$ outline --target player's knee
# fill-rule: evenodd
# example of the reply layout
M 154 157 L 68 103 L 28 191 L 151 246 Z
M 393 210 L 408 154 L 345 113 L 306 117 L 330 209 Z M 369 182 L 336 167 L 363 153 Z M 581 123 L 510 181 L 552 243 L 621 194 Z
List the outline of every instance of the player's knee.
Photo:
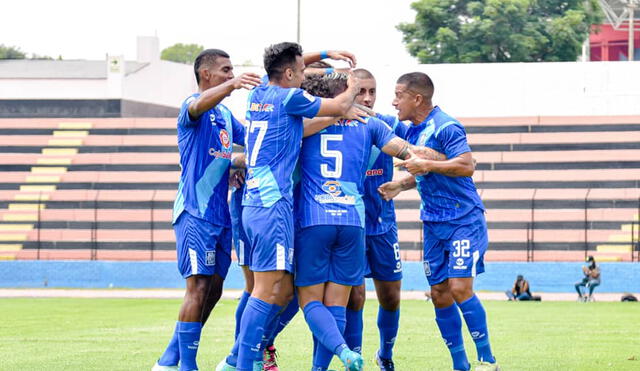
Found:
M 379 302 L 382 307 L 383 308 L 388 311 L 394 311 L 398 309 L 400 305 L 400 297 L 399 293 L 393 292 L 388 292 L 379 296 Z
M 356 311 L 362 310 L 364 306 L 366 298 L 366 290 L 363 284 L 362 286 L 353 287 L 351 291 L 347 307 L 348 309 Z
M 473 289 L 471 285 L 464 281 L 450 280 L 449 285 L 449 289 L 455 301 L 459 303 L 464 301 L 470 298 L 473 294 Z

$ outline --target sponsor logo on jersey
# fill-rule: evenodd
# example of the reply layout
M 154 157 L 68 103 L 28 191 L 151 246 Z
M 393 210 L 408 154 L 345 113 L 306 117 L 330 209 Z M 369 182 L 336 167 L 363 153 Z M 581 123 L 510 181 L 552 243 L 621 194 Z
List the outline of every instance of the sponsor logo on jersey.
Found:
M 229 149 L 231 146 L 230 140 L 228 132 L 224 129 L 221 129 L 219 135 L 221 144 L 225 149 Z
M 464 265 L 464 260 L 461 258 L 457 258 L 456 261 L 456 266 L 453 267 L 453 269 L 458 270 L 466 270 L 468 266 Z
M 232 152 L 230 151 L 223 151 L 217 150 L 213 148 L 209 148 L 209 152 L 208 150 L 209 155 L 218 158 L 226 159 L 230 160 L 232 156 Z
M 209 117 L 210 119 L 210 121 L 212 125 L 216 125 L 215 120 L 216 117 L 214 113 L 210 113 Z
M 343 194 L 340 182 L 335 180 L 331 180 L 325 182 L 322 187 L 322 190 L 327 193 L 325 194 L 314 195 L 314 199 L 321 204 L 334 203 L 350 205 L 355 205 L 355 197 L 350 195 L 345 195 Z
M 339 196 L 342 192 L 341 185 L 339 181 L 327 181 L 323 184 L 322 189 L 323 191 L 334 196 Z
M 262 104 L 258 103 L 251 103 L 249 110 L 249 111 L 254 112 L 273 112 L 274 108 L 273 104 L 266 103 Z
M 366 176 L 381 176 L 384 174 L 384 170 L 382 169 L 371 169 L 366 171 Z

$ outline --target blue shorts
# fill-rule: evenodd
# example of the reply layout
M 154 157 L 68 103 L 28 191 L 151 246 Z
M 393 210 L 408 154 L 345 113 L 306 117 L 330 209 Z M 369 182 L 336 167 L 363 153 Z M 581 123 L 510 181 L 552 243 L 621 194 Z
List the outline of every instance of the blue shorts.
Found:
M 176 238 L 178 268 L 184 279 L 194 275 L 201 275 L 210 276 L 217 274 L 225 279 L 231 262 L 231 229 L 215 225 L 193 216 L 184 210 L 173 225 Z
M 441 283 L 449 278 L 468 278 L 484 272 L 484 265 L 483 258 L 488 246 L 487 226 L 482 210 L 478 209 L 476 217 L 470 218 L 468 224 L 456 224 L 444 222 L 423 222 L 424 240 L 424 266 L 425 274 L 431 286 Z M 442 228 L 448 224 L 451 228 Z
M 303 228 L 296 237 L 295 271 L 295 286 L 309 286 L 329 282 L 350 286 L 360 286 L 364 281 L 365 254 L 364 237 L 364 228 L 351 226 L 320 225 Z
M 243 219 L 239 218 L 236 224 L 232 224 L 233 238 L 233 244 L 238 260 L 238 265 L 243 266 L 248 266 L 251 259 L 250 245 L 242 224 L 242 220 Z
M 283 270 L 293 274 L 293 257 L 294 251 L 293 234 L 293 211 L 290 203 L 282 198 L 269 208 L 245 206 L 242 213 L 242 222 L 249 245 L 249 268 L 255 272 L 279 271 Z
M 365 277 L 383 281 L 398 281 L 402 279 L 402 264 L 400 254 L 396 224 L 394 223 L 390 229 L 385 233 L 378 235 L 366 235 L 366 258 Z

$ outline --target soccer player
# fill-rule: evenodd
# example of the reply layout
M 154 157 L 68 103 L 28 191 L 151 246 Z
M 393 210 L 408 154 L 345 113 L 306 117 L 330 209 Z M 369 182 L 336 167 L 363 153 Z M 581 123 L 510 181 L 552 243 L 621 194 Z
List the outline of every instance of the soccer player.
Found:
M 382 184 L 379 192 L 387 199 L 393 198 L 401 191 L 416 187 L 421 197 L 421 218 L 424 230 L 424 270 L 430 285 L 435 310 L 436 322 L 451 354 L 454 370 L 471 370 L 464 348 L 461 327 L 460 310 L 475 343 L 479 362 L 475 370 L 499 370 L 491 350 L 485 310 L 473 290 L 474 277 L 484 271 L 483 257 L 488 247 L 487 225 L 484 216 L 484 207 L 471 177 L 475 169 L 471 151 L 468 145 L 464 128 L 460 123 L 432 103 L 434 87 L 431 79 L 425 73 L 415 72 L 402 75 L 397 81 L 393 105 L 398 111 L 398 119 L 412 122 L 407 134 L 408 141 L 415 145 L 426 145 L 447 155 L 448 161 L 438 161 L 413 158 L 397 164 L 407 169 L 413 176 L 401 180 Z
M 243 202 L 242 222 L 250 244 L 251 256 L 249 266 L 254 275 L 254 286 L 242 315 L 239 334 L 237 339 L 238 349 L 237 370 L 261 370 L 263 366 L 261 344 L 265 331 L 285 305 L 291 300 L 293 293 L 292 271 L 293 255 L 292 173 L 298 158 L 303 130 L 302 117 L 341 116 L 346 114 L 351 107 L 358 88 L 354 80 L 349 90 L 333 99 L 319 99 L 299 89 L 304 77 L 305 63 L 300 45 L 293 43 L 280 43 L 266 48 L 264 56 L 264 65 L 270 82 L 253 90 L 249 96 L 245 145 L 247 168 L 246 187 Z M 223 366 L 219 369 L 232 369 Z M 318 53 L 319 59 L 323 53 Z
M 178 143 L 180 155 L 181 175 L 173 212 L 173 226 L 176 234 L 178 267 L 181 274 L 186 280 L 186 292 L 172 340 L 162 356 L 153 367 L 152 371 L 167 371 L 176 370 L 185 371 L 197 370 L 196 356 L 202 327 L 221 295 L 223 282 L 226 276 L 230 262 L 231 235 L 229 209 L 227 201 L 228 191 L 228 177 L 233 143 L 244 144 L 244 128 L 220 102 L 236 89 L 245 88 L 249 89 L 260 84 L 260 77 L 249 72 L 234 78 L 233 69 L 228 53 L 217 49 L 206 49 L 198 55 L 193 65 L 199 91 L 187 98 L 182 105 L 177 121 Z
M 366 124 L 351 120 L 341 120 L 314 135 L 304 138 L 300 158 L 302 174 L 300 199 L 298 203 L 301 231 L 296 237 L 295 282 L 300 300 L 307 321 L 316 341 L 312 371 L 325 371 L 334 354 L 338 355 L 348 370 L 359 370 L 362 366 L 362 359 L 357 353 L 350 351 L 342 335 L 346 319 L 345 309 L 352 286 L 360 286 L 363 282 L 365 263 L 364 229 L 365 221 L 363 196 L 365 175 L 373 145 L 379 151 L 405 159 L 412 155 L 409 144 L 395 135 L 384 122 L 372 117 L 366 120 Z M 329 98 L 347 88 L 346 81 L 338 73 L 327 77 L 317 76 L 308 76 L 304 86 L 313 87 L 310 91 L 320 95 L 325 92 Z M 440 153 L 437 158 L 444 158 Z
M 382 371 L 395 371 L 392 353 L 399 326 L 399 316 L 402 270 L 394 205 L 393 200 L 385 201 L 378 193 L 378 187 L 384 183 L 391 181 L 393 177 L 393 158 L 373 146 L 368 162 L 364 187 L 364 200 L 366 220 L 366 266 L 365 277 L 373 279 L 379 303 L 377 322 L 379 333 L 379 349 L 376 354 L 375 361 Z M 345 332 L 345 338 L 349 347 L 357 351 L 361 351 L 363 326 L 363 309 L 366 295 L 365 284 L 353 288 L 347 308 L 347 322 Z M 376 81 L 372 73 L 365 69 L 357 69 L 353 71 L 360 83 L 360 90 L 355 102 L 373 110 L 376 99 Z M 377 118 L 387 123 L 397 137 L 405 139 L 408 127 L 394 116 L 375 114 Z
M 253 289 L 254 281 L 253 272 L 248 268 L 251 260 L 251 251 L 250 244 L 242 225 L 242 197 L 244 193 L 245 171 L 237 171 L 232 178 L 232 193 L 230 207 L 233 230 L 233 241 L 238 259 L 238 263 L 242 268 L 245 279 L 245 287 L 236 310 L 236 323 L 235 340 L 238 336 L 242 317 L 248 300 Z M 298 311 L 298 298 L 294 296 L 287 306 L 280 312 L 265 331 L 261 348 L 264 349 L 263 366 L 264 371 L 278 371 L 274 342 L 277 335 L 283 330 Z M 331 73 L 333 68 L 327 71 L 324 66 L 332 67 L 321 60 L 326 58 L 345 61 L 351 66 L 355 66 L 356 60 L 354 55 L 346 51 L 329 51 L 305 53 L 303 57 L 305 65 L 319 65 L 324 63 L 323 67 L 310 72 L 305 68 L 304 73 Z M 333 122 L 331 118 L 318 118 L 311 120 L 304 119 L 304 133 L 315 133 Z M 229 355 L 217 365 L 216 370 L 234 370 L 237 362 L 239 343 L 236 341 Z M 360 120 L 366 113 L 352 106 L 346 117 Z M 270 83 L 267 75 L 263 79 L 263 85 Z M 245 161 L 244 154 L 236 157 Z

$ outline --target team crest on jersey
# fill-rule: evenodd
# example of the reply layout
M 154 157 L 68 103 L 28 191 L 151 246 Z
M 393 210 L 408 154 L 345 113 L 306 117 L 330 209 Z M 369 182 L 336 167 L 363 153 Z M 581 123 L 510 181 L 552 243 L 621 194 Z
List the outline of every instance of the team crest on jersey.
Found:
M 423 264 L 424 266 L 424 270 L 426 278 L 427 277 L 431 276 L 431 271 L 429 261 L 425 260 Z
M 339 181 L 326 181 L 323 185 L 322 187 L 323 191 L 335 197 L 340 196 L 342 193 L 341 185 Z
M 206 260 L 205 265 L 208 266 L 215 266 L 215 251 L 206 251 Z
M 225 149 L 229 149 L 231 146 L 229 135 L 227 131 L 226 130 L 222 129 L 219 134 L 221 144 Z

